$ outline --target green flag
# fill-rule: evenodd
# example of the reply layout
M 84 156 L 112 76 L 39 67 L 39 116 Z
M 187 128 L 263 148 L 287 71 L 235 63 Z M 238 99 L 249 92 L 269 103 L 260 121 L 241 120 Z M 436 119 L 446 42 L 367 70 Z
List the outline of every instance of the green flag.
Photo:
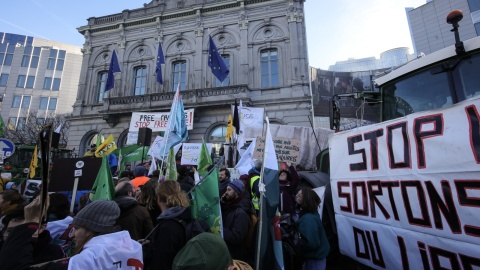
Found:
M 100 133 L 97 134 L 96 144 L 97 148 L 101 145 L 104 140 L 103 135 Z
M 3 117 L 0 116 L 0 138 L 3 138 L 4 136 L 4 130 L 5 126 L 4 124 Z
M 205 177 L 201 183 L 192 191 L 193 198 L 192 207 L 192 211 L 194 218 L 205 221 L 209 225 L 212 232 L 216 234 L 223 235 L 220 204 L 218 181 L 218 168 L 214 168 L 211 174 L 207 175 L 209 166 L 213 164 L 209 151 L 204 140 L 203 140 L 198 161 L 198 172 L 201 177 Z
M 93 201 L 100 199 L 106 199 L 111 200 L 114 196 L 115 192 L 114 185 L 108 161 L 107 156 L 102 156 L 102 164 L 98 173 L 95 181 L 92 188 L 90 196 L 90 200 Z
M 178 176 L 176 166 L 174 149 L 172 146 L 169 151 L 167 160 L 166 165 L 166 171 L 165 180 L 172 180 L 176 181 Z

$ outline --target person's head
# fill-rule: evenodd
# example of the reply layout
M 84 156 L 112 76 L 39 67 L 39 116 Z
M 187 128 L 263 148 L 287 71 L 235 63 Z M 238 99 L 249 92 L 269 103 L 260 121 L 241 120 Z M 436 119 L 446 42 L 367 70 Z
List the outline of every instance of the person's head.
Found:
M 219 171 L 219 180 L 222 182 L 229 179 L 230 178 L 230 174 L 229 170 L 225 168 L 221 168 Z
M 21 204 L 25 202 L 25 199 L 19 194 L 18 190 L 4 190 L 0 195 L 0 210 L 3 214 L 7 211 L 12 209 L 16 207 L 16 205 Z
M 85 244 L 92 238 L 98 235 L 107 234 L 113 232 L 116 221 L 120 215 L 120 209 L 116 202 L 108 200 L 98 200 L 89 204 L 78 213 L 73 219 L 72 224 L 74 227 L 73 235 L 77 248 L 76 253 L 80 252 Z
M 179 179 L 184 177 L 187 176 L 188 176 L 188 170 L 187 166 L 181 165 L 177 165 L 177 172 L 179 176 Z
M 19 205 L 8 213 L 2 220 L 3 226 L 2 232 L 3 238 L 3 240 L 6 240 L 11 231 L 17 226 L 23 224 L 25 218 L 24 215 L 24 209 L 25 205 L 21 204 L 23 205 Z
M 70 215 L 70 204 L 68 198 L 64 194 L 56 193 L 51 193 L 50 195 L 49 193 L 50 200 L 49 209 L 48 207 L 47 213 L 48 217 L 48 221 L 62 220 L 66 218 L 66 217 Z
M 177 254 L 174 259 L 172 269 L 177 270 L 194 270 L 199 269 L 220 270 L 224 270 L 233 265 L 232 259 L 228 250 L 228 248 L 224 240 L 219 236 L 209 232 L 205 232 L 198 235 L 189 240 L 181 250 Z
M 187 196 L 181 189 L 180 184 L 176 181 L 168 180 L 158 184 L 157 189 L 156 187 L 157 201 L 158 205 L 161 209 L 163 211 L 166 209 L 177 206 L 184 207 L 189 207 L 189 200 Z
M 290 178 L 290 174 L 287 170 L 283 170 L 279 172 L 279 179 L 280 183 L 285 183 L 291 180 Z
M 97 145 L 95 144 L 91 144 L 90 146 L 90 150 L 91 152 L 95 152 L 97 148 Z
M 115 188 L 115 197 L 125 196 L 132 197 L 134 196 L 134 192 L 135 192 L 133 184 L 132 185 L 131 181 L 121 181 Z
M 321 200 L 317 193 L 310 188 L 308 187 L 302 187 L 297 193 L 295 199 L 296 203 L 300 206 L 302 213 L 317 213 Z
M 119 176 L 120 179 L 125 178 L 129 178 L 130 180 L 133 179 L 133 173 L 129 170 L 124 170 L 126 171 L 122 171 Z
M 230 202 L 235 200 L 242 196 L 245 190 L 245 186 L 241 180 L 234 180 L 230 182 L 229 182 L 226 190 L 222 197 L 222 201 L 226 202 Z
M 147 209 L 150 210 L 154 209 L 157 206 L 156 189 L 158 185 L 158 179 L 149 179 L 143 186 L 139 186 L 141 189 L 141 195 L 138 199 L 138 201 L 142 204 L 144 204 Z
M 148 172 L 144 166 L 140 165 L 139 165 L 135 167 L 134 173 L 134 177 L 145 176 Z
M 13 190 L 17 188 L 17 186 L 15 182 L 9 182 L 6 184 L 6 188 L 4 189 L 9 190 Z

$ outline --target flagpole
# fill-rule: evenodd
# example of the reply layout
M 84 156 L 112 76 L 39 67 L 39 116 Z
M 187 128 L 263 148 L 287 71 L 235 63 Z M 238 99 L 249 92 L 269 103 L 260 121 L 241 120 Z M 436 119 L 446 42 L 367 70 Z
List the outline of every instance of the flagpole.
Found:
M 168 128 L 166 131 L 166 137 L 164 137 L 165 146 L 163 150 L 162 156 L 161 156 L 163 160 L 161 169 L 162 175 L 163 177 L 163 169 L 165 165 L 165 156 L 166 148 L 171 127 L 169 122 L 168 127 Z M 175 113 L 179 104 L 180 92 L 180 82 L 181 84 L 180 80 L 177 86 L 177 90 L 175 93 L 173 100 L 173 107 L 171 110 L 172 112 L 172 109 Z M 177 97 L 177 92 L 178 94 L 178 99 L 176 103 L 175 100 Z M 170 113 L 169 118 L 173 114 L 171 113 Z M 171 121 L 171 119 L 167 119 L 169 120 L 167 121 Z
M 265 123 L 262 132 L 262 136 L 265 140 L 263 152 L 263 158 L 262 167 L 261 169 L 259 181 L 260 181 L 259 186 L 260 197 L 259 200 L 259 211 L 260 215 L 258 234 L 257 249 L 255 269 L 260 269 L 260 254 L 261 248 L 262 230 L 263 220 L 264 222 L 263 213 L 264 215 L 263 206 L 264 198 L 265 194 L 264 177 L 264 171 L 266 151 L 267 144 L 266 139 L 266 132 Z M 268 119 L 266 123 L 268 129 Z M 265 109 L 264 111 L 264 117 L 265 115 Z

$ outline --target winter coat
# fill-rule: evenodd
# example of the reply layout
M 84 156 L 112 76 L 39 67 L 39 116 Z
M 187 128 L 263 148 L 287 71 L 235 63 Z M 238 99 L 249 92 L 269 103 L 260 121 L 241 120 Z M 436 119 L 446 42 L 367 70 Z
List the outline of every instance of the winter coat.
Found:
M 302 254 L 304 259 L 320 260 L 324 258 L 328 255 L 330 247 L 322 222 L 318 213 L 306 213 L 301 215 L 299 219 L 296 224 L 299 232 L 302 237 L 302 241 L 304 241 L 305 246 Z
M 187 240 L 185 228 L 178 220 L 184 220 L 188 223 L 191 219 L 191 213 L 190 208 L 179 207 L 177 206 L 166 209 L 158 218 L 158 223 L 152 238 L 151 240 L 153 243 L 152 258 L 150 264 L 145 267 L 146 270 L 150 269 L 155 270 L 159 269 L 166 270 L 172 269 L 173 261 L 176 255 L 183 247 L 186 244 Z
M 120 196 L 113 199 L 118 205 L 121 211 L 119 218 L 117 220 L 117 224 L 123 229 L 121 230 L 126 230 L 130 233 L 130 237 L 134 240 L 144 239 L 153 228 L 153 224 L 149 213 L 146 208 L 138 204 L 135 198 L 127 196 Z
M 180 185 L 182 190 L 186 193 L 187 193 L 192 189 L 195 184 L 194 179 L 188 175 L 185 175 L 177 180 Z
M 246 255 L 245 252 L 245 241 L 248 233 L 250 222 L 250 215 L 251 209 L 247 209 L 251 204 L 242 203 L 243 197 L 239 197 L 234 202 L 222 204 L 222 213 L 223 233 L 224 239 L 230 252 L 232 259 L 241 260 L 245 260 Z
M 296 207 L 295 197 L 300 180 L 299 176 L 293 165 L 289 167 L 288 180 L 285 184 L 280 181 L 280 199 L 279 210 L 282 214 L 289 213 L 293 217 L 295 213 L 295 205 Z
M 15 227 L 5 243 L 4 249 L 0 253 L 0 264 L 3 269 L 19 270 L 28 269 L 66 269 L 70 270 L 83 269 L 111 269 L 114 262 L 117 263 L 115 269 L 132 269 L 132 265 L 139 265 L 143 266 L 142 248 L 139 243 L 131 239 L 127 231 L 123 231 L 115 233 L 96 236 L 86 243 L 82 251 L 78 254 L 61 262 L 52 262 L 35 268 L 30 266 L 34 264 L 34 244 L 37 240 L 31 236 L 38 228 L 37 223 L 26 223 Z

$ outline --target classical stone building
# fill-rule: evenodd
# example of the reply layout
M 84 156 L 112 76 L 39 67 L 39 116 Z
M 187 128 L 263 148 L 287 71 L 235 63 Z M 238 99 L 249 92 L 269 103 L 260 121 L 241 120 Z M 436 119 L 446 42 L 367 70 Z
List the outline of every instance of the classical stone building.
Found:
M 229 113 L 236 99 L 242 101 L 244 106 L 263 107 L 273 123 L 302 126 L 310 126 L 312 99 L 309 86 L 307 51 L 304 15 L 304 0 L 154 0 L 140 8 L 98 18 L 88 18 L 88 24 L 77 29 L 85 37 L 84 54 L 78 94 L 71 119 L 69 147 L 80 149 L 81 156 L 96 134 L 113 134 L 120 146 L 125 144 L 132 112 L 169 112 L 175 88 L 180 84 L 185 109 L 194 108 L 193 130 L 189 131 L 190 142 L 201 142 L 202 137 L 213 143 L 223 143 Z M 216 80 L 207 64 L 209 35 L 211 35 L 230 70 L 229 77 L 222 83 Z M 106 76 L 113 50 L 117 53 L 121 71 L 115 74 L 115 88 L 104 94 Z M 155 74 L 157 51 L 161 42 L 166 62 L 162 67 L 163 85 L 157 83 Z

